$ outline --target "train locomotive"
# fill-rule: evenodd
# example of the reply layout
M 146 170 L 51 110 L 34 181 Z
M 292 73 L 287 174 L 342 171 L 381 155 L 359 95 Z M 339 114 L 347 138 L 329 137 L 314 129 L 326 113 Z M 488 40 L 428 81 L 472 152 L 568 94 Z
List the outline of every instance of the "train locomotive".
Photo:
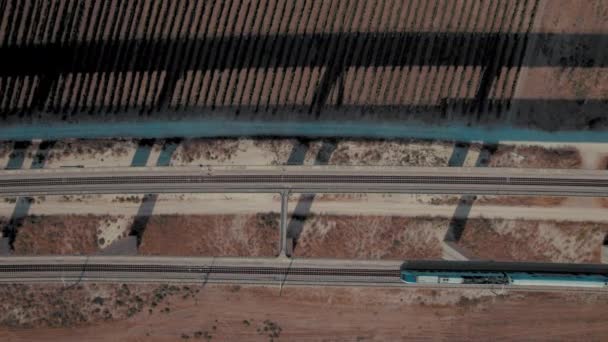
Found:
M 401 268 L 401 280 L 408 284 L 457 284 L 466 285 L 487 284 L 521 286 L 577 287 L 594 288 L 608 288 L 608 265 L 588 264 L 531 263 L 498 262 L 490 261 L 406 261 Z

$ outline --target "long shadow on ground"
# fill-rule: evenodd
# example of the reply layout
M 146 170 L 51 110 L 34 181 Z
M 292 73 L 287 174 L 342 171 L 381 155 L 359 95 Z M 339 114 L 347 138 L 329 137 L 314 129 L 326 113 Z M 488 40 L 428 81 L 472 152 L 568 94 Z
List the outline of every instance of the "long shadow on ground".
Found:
M 287 238 L 293 240 L 293 248 L 295 249 L 302 233 L 305 220 L 310 213 L 311 206 L 315 198 L 316 194 L 312 193 L 301 194 L 295 207 L 287 228 Z M 318 165 L 327 165 L 331 157 L 337 146 L 336 141 L 324 140 L 313 164 Z M 304 164 L 304 158 L 309 147 L 309 142 L 305 142 L 305 147 L 301 144 L 295 145 L 289 160 L 295 163 Z

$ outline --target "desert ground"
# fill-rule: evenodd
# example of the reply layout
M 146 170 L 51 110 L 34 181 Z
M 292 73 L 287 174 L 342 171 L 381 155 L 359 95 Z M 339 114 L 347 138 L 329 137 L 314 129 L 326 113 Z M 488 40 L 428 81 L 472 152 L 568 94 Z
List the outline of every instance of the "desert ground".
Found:
M 317 341 L 472 340 L 484 339 L 503 340 L 521 339 L 562 341 L 573 340 L 600 341 L 608 331 L 605 320 L 608 309 L 608 297 L 603 294 L 581 293 L 537 293 L 467 290 L 429 290 L 406 288 L 385 289 L 379 288 L 287 287 L 195 285 L 137 285 L 82 284 L 78 285 L 1 285 L 0 291 L 5 299 L 0 305 L 0 338 L 6 341 L 88 340 L 157 341 L 173 340 L 214 341 L 290 341 L 294 340 Z
M 191 194 L 160 194 L 151 201 L 148 196 L 127 194 L 109 195 L 84 195 L 40 196 L 30 197 L 28 211 L 29 215 L 106 215 L 127 218 L 143 215 L 182 215 L 253 214 L 260 212 L 280 212 L 280 194 L 210 193 L 193 193 Z M 339 215 L 385 215 L 410 217 L 428 215 L 448 218 L 461 215 L 456 209 L 461 205 L 461 198 L 457 195 L 340 193 L 306 194 L 290 193 L 288 204 L 288 212 L 299 217 L 311 213 L 319 213 Z M 471 203 L 466 217 L 544 219 L 600 222 L 608 220 L 608 214 L 605 210 L 608 203 L 602 198 L 504 196 L 493 196 L 485 195 L 476 197 Z M 0 201 L 0 217 L 13 217 L 17 198 L 5 198 Z M 150 211 L 138 212 L 148 205 Z M 120 225 L 117 221 L 113 226 Z
M 294 257 L 301 257 L 359 259 L 442 259 L 442 248 L 450 222 L 449 218 L 375 216 L 350 216 L 314 215 L 300 219 L 302 227 L 294 248 Z M 608 233 L 608 223 L 588 222 L 490 219 L 481 218 L 470 218 L 465 221 L 463 233 L 458 242 L 474 259 L 508 261 L 562 262 L 584 263 L 600 263 L 602 242 Z
M 559 221 L 537 221 L 490 219 L 469 219 L 459 243 L 480 259 L 487 259 L 503 261 L 531 261 L 585 263 L 600 263 L 602 242 L 608 233 L 608 227 L 607 223 Z
M 102 242 L 98 237 L 98 231 L 109 218 L 102 216 L 87 215 L 83 216 L 73 215 L 62 215 L 60 216 L 29 216 L 25 218 L 23 225 L 18 228 L 18 237 L 15 241 L 14 246 L 14 255 L 59 255 L 92 254 L 98 251 L 98 244 Z
M 467 144 L 455 148 L 455 142 L 414 140 L 356 140 L 348 139 L 326 140 L 278 139 L 187 139 L 176 143 L 175 149 L 163 163 L 173 166 L 226 165 L 311 165 L 316 164 L 339 165 L 433 166 L 465 166 L 512 167 L 516 168 L 605 169 L 605 160 L 608 156 L 608 146 L 601 143 L 550 143 L 509 141 L 499 145 Z M 156 166 L 160 155 L 166 156 L 162 148 L 173 142 L 161 139 L 138 146 L 138 141 L 133 139 L 97 139 L 93 140 L 64 140 L 55 142 L 48 150 L 44 162 L 45 168 L 80 167 L 105 167 Z M 37 154 L 41 142 L 34 142 L 23 151 L 15 151 L 13 142 L 5 141 L 0 143 L 0 166 L 9 167 L 12 160 L 20 160 L 23 168 L 30 168 L 35 160 L 42 157 Z M 139 165 L 140 156 L 144 156 L 143 165 Z
M 199 255 L 212 256 L 237 256 L 270 257 L 278 255 L 279 229 L 279 215 L 275 213 L 260 213 L 253 215 L 204 215 L 188 216 L 170 215 L 152 216 L 146 226 L 138 253 L 144 255 L 160 255 L 183 256 Z
M 102 215 L 32 215 L 25 217 L 18 226 L 14 246 L 14 255 L 89 255 L 101 253 L 113 243 L 129 235 L 137 235 L 137 225 L 143 225 L 138 254 L 165 256 L 231 256 L 270 257 L 278 255 L 279 233 L 279 216 L 277 212 L 258 212 L 246 214 L 157 214 L 147 217 L 133 217 Z M 294 240 L 293 256 L 305 258 L 379 259 L 399 260 L 414 259 L 441 259 L 444 243 L 453 218 L 448 216 L 441 217 L 400 215 L 340 214 L 313 211 L 304 216 L 293 215 L 288 222 L 288 236 Z M 608 233 L 608 221 L 567 220 L 531 219 L 473 216 L 464 219 L 462 235 L 457 242 L 472 258 L 506 261 L 534 261 L 557 262 L 601 263 L 601 246 Z M 8 226 L 8 218 L 0 218 L 3 227 Z
M 448 227 L 449 219 L 422 217 L 366 216 L 354 216 L 313 215 L 293 221 L 302 225 L 301 233 L 298 237 L 294 252 L 294 257 L 336 258 L 355 259 L 441 259 L 442 253 L 441 244 Z

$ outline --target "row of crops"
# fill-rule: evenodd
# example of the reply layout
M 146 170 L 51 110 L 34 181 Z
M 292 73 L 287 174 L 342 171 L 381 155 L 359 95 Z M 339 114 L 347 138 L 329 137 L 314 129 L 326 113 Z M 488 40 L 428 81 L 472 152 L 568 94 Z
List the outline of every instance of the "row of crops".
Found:
M 207 1 L 177 0 L 0 0 L 0 109 L 4 116 L 37 113 L 73 114 L 134 111 L 144 115 L 157 111 L 220 110 L 267 112 L 290 110 L 320 114 L 327 109 L 362 110 L 381 108 L 408 110 L 430 110 L 439 106 L 461 106 L 461 110 L 483 111 L 496 102 L 507 105 L 513 94 L 526 48 L 527 39 L 538 5 L 538 0 L 353 0 L 329 1 L 307 0 L 223 0 Z

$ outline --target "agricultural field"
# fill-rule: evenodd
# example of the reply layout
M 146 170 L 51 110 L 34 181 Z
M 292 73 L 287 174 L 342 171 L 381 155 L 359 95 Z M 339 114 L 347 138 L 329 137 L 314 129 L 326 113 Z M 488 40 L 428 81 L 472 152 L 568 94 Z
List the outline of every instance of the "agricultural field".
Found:
M 43 2 L 24 0 L 20 7 L 14 2 L 4 2 L 0 30 L 0 106 L 3 121 L 12 123 L 60 121 L 72 124 L 93 121 L 136 121 L 148 118 L 327 121 L 338 120 L 364 120 L 407 123 L 484 125 L 492 127 L 504 125 L 547 130 L 604 129 L 606 124 L 600 114 L 605 107 L 606 89 L 605 57 L 598 48 L 605 30 L 606 8 L 602 0 L 589 0 L 587 6 L 578 6 L 576 0 L 559 0 L 559 7 L 549 0 L 494 1 L 396 0 L 353 1 L 271 0 L 185 1 L 161 2 L 145 0 L 135 2 L 62 0 Z M 563 15 L 565 9 L 576 11 L 571 17 L 586 18 L 583 25 Z M 39 55 L 49 56 L 46 63 L 35 63 Z M 584 38 L 578 33 L 594 33 Z

